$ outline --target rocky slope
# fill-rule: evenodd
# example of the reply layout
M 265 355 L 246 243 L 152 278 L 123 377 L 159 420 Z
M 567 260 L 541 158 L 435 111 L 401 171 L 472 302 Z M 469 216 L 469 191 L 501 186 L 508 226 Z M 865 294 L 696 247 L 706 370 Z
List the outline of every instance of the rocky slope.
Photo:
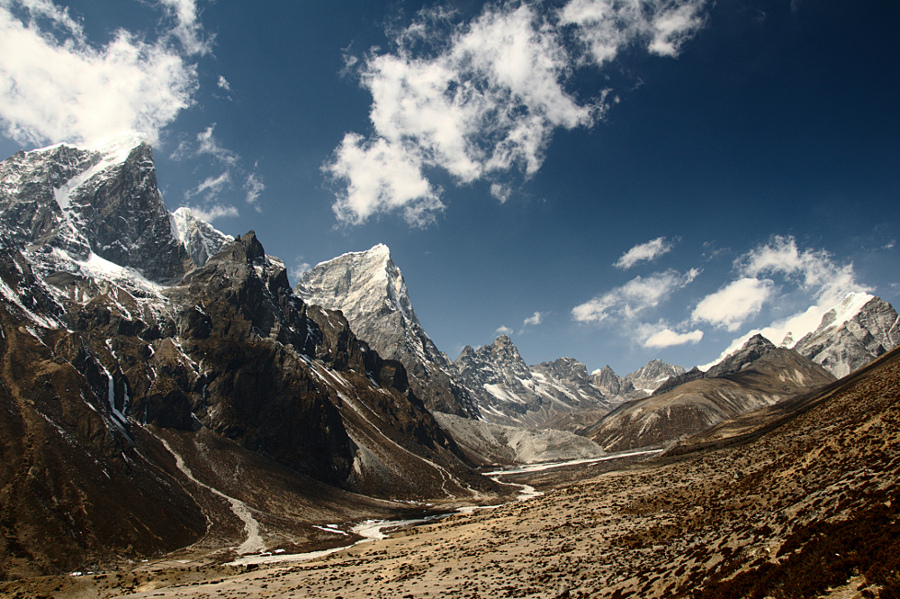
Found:
M 295 287 L 296 294 L 307 302 L 342 312 L 359 338 L 364 340 L 382 356 L 401 362 L 408 372 L 412 389 L 430 409 L 475 418 L 479 416 L 478 408 L 469 392 L 455 380 L 451 361 L 435 346 L 422 327 L 414 311 L 402 273 L 393 261 L 388 247 L 380 244 L 367 251 L 349 253 L 322 263 L 302 275 L 301 281 Z
M 306 304 L 292 293 L 283 263 L 265 253 L 252 231 L 230 243 L 194 270 L 186 248 L 156 189 L 149 147 L 142 144 L 130 150 L 85 151 L 65 146 L 15 156 L 0 165 L 0 221 L 12 231 L 0 253 L 0 420 L 3 455 L 0 486 L 0 575 L 66 570 L 124 557 L 135 559 L 196 543 L 210 551 L 253 552 L 280 545 L 299 546 L 318 538 L 309 523 L 340 514 L 386 514 L 400 505 L 348 495 L 347 491 L 388 499 L 459 497 L 497 489 L 494 484 L 472 473 L 462 450 L 443 431 L 411 389 L 402 363 L 383 359 L 357 338 L 341 314 Z M 209 251 L 226 239 L 198 226 Z M 332 508 L 309 509 L 318 498 L 334 502 Z M 118 225 L 122 227 L 122 243 L 108 242 Z M 126 265 L 112 262 L 127 247 Z
M 896 483 L 900 474 L 900 353 L 895 351 L 809 399 L 785 419 L 728 445 L 672 456 L 626 470 L 591 476 L 589 467 L 573 473 L 571 483 L 541 497 L 437 521 L 321 559 L 300 563 L 281 563 L 244 571 L 156 564 L 130 572 L 109 572 L 95 577 L 38 579 L 0 588 L 2 594 L 112 597 L 138 585 L 147 585 L 134 597 L 302 596 L 354 598 L 420 596 L 656 598 L 689 597 L 698 599 L 758 597 L 825 598 L 896 597 L 900 591 L 900 496 Z
M 566 431 L 549 429 L 539 430 L 499 425 L 479 420 L 467 419 L 444 413 L 435 413 L 435 417 L 443 429 L 450 434 L 472 461 L 485 465 L 502 465 L 531 464 L 544 462 L 562 462 L 602 457 L 607 454 L 600 446 L 585 437 Z
M 580 428 L 580 423 L 576 415 L 595 417 L 609 410 L 611 406 L 589 379 L 585 365 L 568 357 L 529 368 L 508 336 L 499 336 L 492 344 L 477 349 L 467 346 L 454 363 L 459 379 L 475 395 L 483 419 L 496 424 L 535 428 Z
M 668 390 L 662 388 L 653 396 L 627 402 L 583 433 L 609 451 L 670 444 L 680 438 L 700 432 L 737 415 L 802 394 L 813 392 L 835 379 L 821 367 L 791 350 L 776 347 L 763 337 L 757 336 L 750 339 L 741 350 L 704 373 L 685 375 Z M 688 375 L 697 377 L 685 381 Z

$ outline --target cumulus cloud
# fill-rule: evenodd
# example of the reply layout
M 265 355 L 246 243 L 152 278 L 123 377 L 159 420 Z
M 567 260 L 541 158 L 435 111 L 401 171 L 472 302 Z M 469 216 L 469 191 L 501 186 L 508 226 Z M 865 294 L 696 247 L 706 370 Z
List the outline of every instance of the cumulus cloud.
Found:
M 697 269 L 692 269 L 686 273 L 670 270 L 645 277 L 638 276 L 622 286 L 613 289 L 573 308 L 571 314 L 576 321 L 586 323 L 599 323 L 611 318 L 619 320 L 630 320 L 636 318 L 650 309 L 658 306 L 667 296 L 691 283 L 701 272 Z
M 496 329 L 494 333 L 495 336 L 509 335 L 513 334 L 514 331 L 508 327 L 502 325 Z
M 693 0 L 683 2 L 631 0 L 614 2 L 573 0 L 561 11 L 547 12 L 540 3 L 487 4 L 476 18 L 464 23 L 452 23 L 452 14 L 442 10 L 424 10 L 410 26 L 395 33 L 393 52 L 374 50 L 365 58 L 346 62 L 358 71 L 361 85 L 372 94 L 370 137 L 348 132 L 322 170 L 338 186 L 333 209 L 340 223 L 359 224 L 378 214 L 400 210 L 412 225 L 428 224 L 443 208 L 441 189 L 430 182 L 426 173 L 431 169 L 444 170 L 457 185 L 516 172 L 528 177 L 539 171 L 554 130 L 591 126 L 605 111 L 606 90 L 597 90 L 592 99 L 582 100 L 566 89 L 573 69 L 586 61 L 564 42 L 573 28 L 591 55 L 605 43 L 611 48 L 604 59 L 589 61 L 601 65 L 626 46 L 640 43 L 656 54 L 675 55 L 682 42 L 700 26 L 703 1 Z M 508 198 L 507 188 L 492 185 L 492 194 L 503 202 Z M 385 173 L 399 175 L 399 181 Z
M 848 293 L 862 288 L 855 278 L 852 263 L 838 264 L 827 250 L 808 250 L 800 251 L 794 238 L 790 236 L 775 236 L 770 242 L 755 248 L 737 260 L 736 265 L 740 272 L 748 276 L 757 276 L 761 274 L 781 274 L 812 293 L 821 303 L 836 304 Z
M 664 254 L 672 250 L 672 244 L 663 237 L 659 237 L 645 243 L 634 246 L 619 258 L 613 266 L 625 270 L 630 268 L 639 262 L 644 261 L 651 261 Z
M 702 340 L 704 333 L 700 330 L 694 330 L 684 333 L 680 333 L 673 330 L 667 326 L 647 326 L 642 331 L 642 335 L 643 339 L 641 343 L 643 347 L 659 349 L 664 348 L 688 344 L 689 343 L 695 344 Z
M 774 282 L 768 279 L 759 279 L 748 277 L 731 282 L 716 292 L 707 296 L 699 302 L 693 312 L 691 317 L 693 322 L 706 322 L 715 326 L 722 327 L 729 331 L 737 331 L 746 319 L 758 313 L 767 299 L 772 295 L 774 288 Z
M 535 326 L 541 324 L 543 317 L 542 313 L 536 311 L 533 315 L 525 319 L 522 326 Z
M 346 224 L 360 224 L 375 214 L 401 208 L 408 223 L 415 226 L 423 226 L 433 222 L 436 213 L 445 208 L 439 198 L 440 192 L 422 175 L 422 163 L 411 154 L 414 150 L 405 150 L 401 144 L 392 144 L 383 139 L 367 140 L 359 135 L 351 133 L 345 136 L 341 145 L 335 152 L 334 161 L 328 164 L 326 170 L 334 177 L 347 183 L 332 208 L 339 222 Z
M 0 118 L 6 135 L 24 144 L 54 142 L 91 143 L 129 131 L 143 133 L 152 144 L 157 141 L 161 129 L 173 121 L 180 112 L 191 105 L 197 85 L 196 68 L 162 36 L 156 43 L 147 43 L 121 29 L 107 45 L 97 48 L 90 44 L 82 27 L 67 11 L 46 0 L 0 0 Z M 191 30 L 198 36 L 200 31 L 195 19 L 189 29 L 188 0 L 174 1 L 167 6 L 179 5 L 174 33 L 180 39 Z M 185 48 L 190 54 L 201 50 L 185 37 Z
M 682 45 L 703 25 L 706 0 L 690 0 L 682 2 L 658 0 L 571 0 L 560 11 L 560 23 L 576 26 L 576 35 L 588 49 L 590 58 L 594 63 L 601 66 L 614 59 L 623 48 L 636 42 L 645 44 L 650 52 L 665 56 L 674 56 L 678 54 Z

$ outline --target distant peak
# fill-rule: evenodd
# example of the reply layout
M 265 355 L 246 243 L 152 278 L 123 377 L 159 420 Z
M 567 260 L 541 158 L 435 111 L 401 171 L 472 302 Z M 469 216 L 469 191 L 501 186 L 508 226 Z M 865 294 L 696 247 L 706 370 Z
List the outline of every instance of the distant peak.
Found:
M 753 336 L 745 343 L 744 348 L 761 347 L 770 347 L 774 348 L 775 346 L 772 342 L 761 334 L 758 333 Z

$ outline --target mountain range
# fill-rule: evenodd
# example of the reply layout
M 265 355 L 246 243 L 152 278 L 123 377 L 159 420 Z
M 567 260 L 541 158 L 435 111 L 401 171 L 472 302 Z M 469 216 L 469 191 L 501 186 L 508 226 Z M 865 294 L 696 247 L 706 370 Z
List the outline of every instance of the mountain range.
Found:
M 622 378 L 608 366 L 589 375 L 586 365 L 567 357 L 529 367 L 507 335 L 477 349 L 468 345 L 454 362 L 438 349 L 418 321 L 402 274 L 384 244 L 315 265 L 292 289 L 284 263 L 266 252 L 253 230 L 236 238 L 221 233 L 185 208 L 169 213 L 158 188 L 151 146 L 131 137 L 91 149 L 60 145 L 15 155 L 0 163 L 0 404 L 0 578 L 28 576 L 163 554 L 189 546 L 220 553 L 221 559 L 267 550 L 295 550 L 322 543 L 328 521 L 395 515 L 436 499 L 449 502 L 494 501 L 512 490 L 477 473 L 477 466 L 602 457 L 608 451 L 670 444 L 748 411 L 812 393 L 900 344 L 897 313 L 888 303 L 867 294 L 851 294 L 812 331 L 799 331 L 779 347 L 758 336 L 704 372 L 654 361 Z

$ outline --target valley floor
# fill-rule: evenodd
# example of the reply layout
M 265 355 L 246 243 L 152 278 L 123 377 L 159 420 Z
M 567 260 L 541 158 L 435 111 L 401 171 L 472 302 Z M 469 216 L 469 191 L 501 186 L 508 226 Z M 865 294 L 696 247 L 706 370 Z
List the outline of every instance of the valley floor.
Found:
M 0 586 L 0 594 L 11 597 L 273 597 L 284 598 L 527 597 L 818 597 L 892 597 L 900 590 L 900 378 L 900 353 L 876 369 L 840 383 L 778 427 L 724 447 L 708 448 L 674 458 L 660 457 L 616 471 L 599 473 L 595 464 L 555 474 L 556 480 L 542 479 L 545 485 L 564 484 L 534 499 L 457 515 L 399 532 L 390 538 L 356 546 L 313 561 L 236 567 L 173 563 L 146 565 L 137 569 L 90 576 L 35 579 Z

